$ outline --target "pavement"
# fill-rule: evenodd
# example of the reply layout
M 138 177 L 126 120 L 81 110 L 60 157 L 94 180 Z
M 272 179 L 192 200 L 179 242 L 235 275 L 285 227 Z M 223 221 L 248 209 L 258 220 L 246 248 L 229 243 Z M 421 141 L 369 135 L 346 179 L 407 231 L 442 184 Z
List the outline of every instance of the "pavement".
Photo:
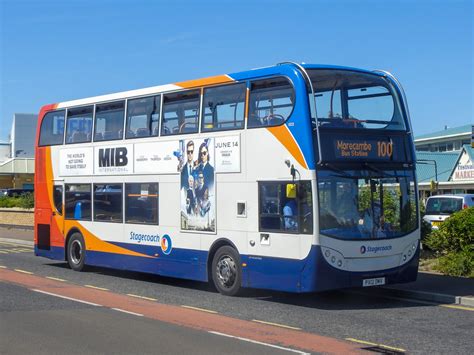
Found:
M 411 283 L 390 285 L 379 287 L 375 290 L 371 289 L 371 293 L 377 293 L 383 296 L 392 297 L 406 298 L 435 303 L 461 305 L 461 306 L 474 307 L 474 278 L 455 277 L 419 271 L 417 281 Z M 0 240 L 7 241 L 15 241 L 25 245 L 33 245 L 33 230 L 13 228 L 5 228 L 0 226 Z

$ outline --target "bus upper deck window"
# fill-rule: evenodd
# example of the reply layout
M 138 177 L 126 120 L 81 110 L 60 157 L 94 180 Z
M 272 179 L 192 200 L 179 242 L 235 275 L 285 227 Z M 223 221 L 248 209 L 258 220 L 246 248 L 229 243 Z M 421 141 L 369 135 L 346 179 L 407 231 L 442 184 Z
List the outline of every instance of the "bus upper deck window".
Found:
M 200 100 L 200 94 L 199 90 L 194 90 L 192 91 L 181 92 L 164 95 L 163 102 L 163 109 L 161 131 L 161 135 L 169 135 L 187 133 L 194 133 L 198 132 L 198 124 Z
M 95 122 L 95 128 L 94 141 L 98 141 L 113 140 L 122 139 L 123 135 L 124 109 L 124 100 L 119 102 L 109 103 L 107 104 L 97 105 L 96 109 Z
M 274 126 L 279 125 L 285 122 L 292 112 L 295 100 L 295 93 L 292 85 L 286 78 L 278 77 L 251 82 L 251 86 L 249 104 L 249 110 L 248 127 Z
M 244 110 L 246 94 L 246 84 L 235 84 L 233 85 L 229 85 L 207 88 L 204 90 L 203 109 L 202 131 L 211 131 L 237 129 L 244 127 Z
M 50 112 L 45 115 L 43 119 L 41 124 L 39 144 L 41 146 L 57 145 L 63 143 L 64 133 L 64 126 L 65 110 L 62 111 Z
M 158 129 L 160 110 L 161 96 L 153 96 L 151 97 L 141 98 L 128 101 L 127 108 L 126 138 L 138 138 L 154 136 L 158 136 Z
M 93 112 L 93 106 L 89 106 L 87 107 L 83 107 L 71 109 L 68 110 L 67 124 L 66 131 L 66 144 L 75 143 L 82 143 L 91 141 L 92 124 Z

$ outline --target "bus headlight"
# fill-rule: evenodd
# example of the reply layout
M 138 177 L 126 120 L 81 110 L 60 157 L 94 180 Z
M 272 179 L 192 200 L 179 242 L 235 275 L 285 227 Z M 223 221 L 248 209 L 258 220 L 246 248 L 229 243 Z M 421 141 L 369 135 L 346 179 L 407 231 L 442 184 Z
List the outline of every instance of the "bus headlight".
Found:
M 334 267 L 335 267 L 339 269 L 344 269 L 345 265 L 345 260 L 343 255 L 337 251 L 333 249 L 330 249 L 325 247 L 321 247 L 321 250 L 324 257 L 326 261 Z
M 417 243 L 412 243 L 405 248 L 401 256 L 401 263 L 405 263 L 412 259 L 413 257 L 416 253 Z

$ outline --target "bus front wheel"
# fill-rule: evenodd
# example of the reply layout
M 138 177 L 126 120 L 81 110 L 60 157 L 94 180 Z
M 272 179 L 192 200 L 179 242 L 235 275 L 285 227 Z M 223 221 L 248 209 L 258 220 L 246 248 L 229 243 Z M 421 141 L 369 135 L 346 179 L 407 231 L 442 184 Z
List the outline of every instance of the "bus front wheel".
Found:
M 212 264 L 212 277 L 215 287 L 221 294 L 229 296 L 237 295 L 241 288 L 242 274 L 239 255 L 235 249 L 229 246 L 223 246 L 217 250 L 214 256 Z
M 67 260 L 70 267 L 75 271 L 81 271 L 84 269 L 85 261 L 85 244 L 83 236 L 79 232 L 74 232 L 68 242 L 67 249 Z

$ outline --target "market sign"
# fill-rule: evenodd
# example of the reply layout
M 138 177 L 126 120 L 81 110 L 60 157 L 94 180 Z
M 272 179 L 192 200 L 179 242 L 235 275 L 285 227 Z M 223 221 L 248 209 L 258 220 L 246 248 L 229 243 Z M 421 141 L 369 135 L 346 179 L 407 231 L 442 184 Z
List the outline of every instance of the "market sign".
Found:
M 452 180 L 454 181 L 459 180 L 474 180 L 474 164 L 469 164 L 471 165 L 458 165 L 455 171 L 454 172 Z
M 459 181 L 474 180 L 474 165 L 472 161 L 470 160 L 469 156 L 465 150 L 464 149 L 462 155 L 460 158 L 458 164 L 455 169 L 451 178 L 452 181 Z

